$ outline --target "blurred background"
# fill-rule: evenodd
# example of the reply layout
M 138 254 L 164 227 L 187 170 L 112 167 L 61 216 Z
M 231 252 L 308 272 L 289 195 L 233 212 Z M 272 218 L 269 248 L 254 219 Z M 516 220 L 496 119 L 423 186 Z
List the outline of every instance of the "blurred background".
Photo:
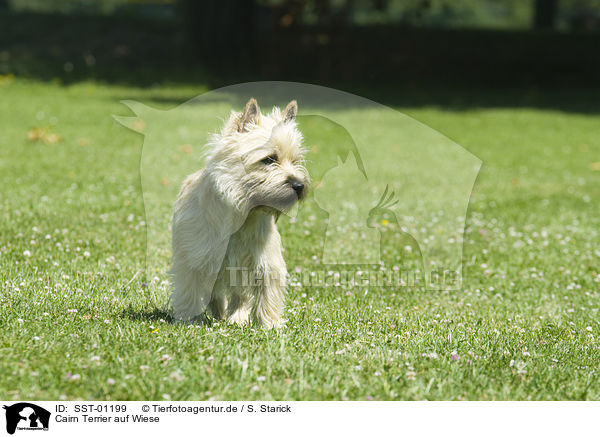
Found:
M 0 0 L 0 75 L 12 75 L 67 83 L 86 79 L 143 86 L 164 82 L 203 82 L 211 88 L 231 83 L 255 80 L 292 80 L 323 84 L 358 92 L 366 86 L 373 95 L 373 85 L 407 87 L 426 85 L 445 87 L 459 85 L 491 87 L 589 87 L 596 84 L 600 70 L 600 1 L 596 0 L 182 0 Z M 379 97 L 384 100 L 387 94 L 384 90 Z

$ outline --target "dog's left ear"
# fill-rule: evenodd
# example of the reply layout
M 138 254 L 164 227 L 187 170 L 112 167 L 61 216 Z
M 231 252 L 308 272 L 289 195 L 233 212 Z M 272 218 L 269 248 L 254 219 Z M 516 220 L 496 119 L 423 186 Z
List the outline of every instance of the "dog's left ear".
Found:
M 292 100 L 286 107 L 282 115 L 284 123 L 285 122 L 290 121 L 294 121 L 296 118 L 298 110 L 298 106 L 296 100 Z
M 260 109 L 255 99 L 251 98 L 246 105 L 239 124 L 238 131 L 242 132 L 246 131 L 246 124 L 251 123 L 258 124 L 260 115 Z

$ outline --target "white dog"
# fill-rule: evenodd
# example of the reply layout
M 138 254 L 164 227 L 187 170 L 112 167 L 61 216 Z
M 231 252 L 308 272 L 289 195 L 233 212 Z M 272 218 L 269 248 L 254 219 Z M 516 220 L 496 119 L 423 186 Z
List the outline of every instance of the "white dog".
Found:
M 220 134 L 214 135 L 209 145 L 206 167 L 185 180 L 175 205 L 172 232 L 173 261 L 171 270 L 174 289 L 171 299 L 176 320 L 189 320 L 207 315 L 239 324 L 253 323 L 266 328 L 281 326 L 283 312 L 287 272 L 282 253 L 281 239 L 275 224 L 276 218 L 305 196 L 308 184 L 308 175 L 304 165 L 304 154 L 301 135 L 296 124 L 297 105 L 295 101 L 290 102 L 282 113 L 277 107 L 268 115 L 262 115 L 255 99 L 250 99 L 242 113 L 232 111 Z

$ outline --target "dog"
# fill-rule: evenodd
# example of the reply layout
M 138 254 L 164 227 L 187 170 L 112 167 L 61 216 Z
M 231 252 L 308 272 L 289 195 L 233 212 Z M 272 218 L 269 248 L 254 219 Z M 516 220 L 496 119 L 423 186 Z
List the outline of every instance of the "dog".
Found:
M 221 132 L 212 136 L 207 148 L 205 168 L 187 177 L 183 184 L 175 204 L 172 225 L 172 291 L 171 299 L 175 319 L 181 321 L 215 319 L 243 325 L 251 324 L 266 328 L 276 328 L 282 326 L 287 274 L 286 266 L 282 253 L 281 239 L 276 226 L 277 217 L 306 196 L 309 183 L 309 176 L 305 166 L 303 139 L 296 122 L 298 107 L 296 101 L 291 101 L 282 112 L 275 106 L 270 114 L 262 114 L 256 100 L 250 98 L 243 112 L 232 111 Z

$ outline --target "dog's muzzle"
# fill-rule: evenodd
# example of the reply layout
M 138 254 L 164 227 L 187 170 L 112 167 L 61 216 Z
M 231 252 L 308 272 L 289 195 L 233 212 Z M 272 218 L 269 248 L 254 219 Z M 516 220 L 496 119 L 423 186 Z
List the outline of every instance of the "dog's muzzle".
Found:
M 301 197 L 305 187 L 304 183 L 303 183 L 299 181 L 292 181 L 291 184 L 292 189 L 294 190 L 299 200 Z

